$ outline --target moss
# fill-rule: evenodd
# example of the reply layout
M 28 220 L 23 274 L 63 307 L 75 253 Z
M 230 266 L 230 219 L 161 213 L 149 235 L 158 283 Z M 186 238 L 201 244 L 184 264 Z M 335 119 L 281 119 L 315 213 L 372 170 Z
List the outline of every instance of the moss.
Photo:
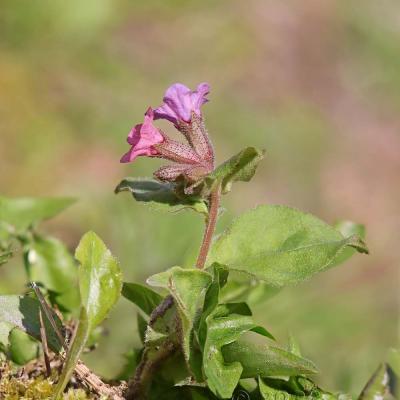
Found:
M 55 381 L 54 377 L 47 378 L 40 376 L 34 378 L 30 378 L 27 376 L 20 373 L 18 377 L 18 372 L 12 371 L 11 367 L 7 364 L 0 365 L 0 398 L 6 400 L 46 400 L 51 398 L 55 388 Z M 86 400 L 95 399 L 94 395 L 87 394 L 82 388 L 76 389 L 70 388 L 64 395 L 64 400 Z

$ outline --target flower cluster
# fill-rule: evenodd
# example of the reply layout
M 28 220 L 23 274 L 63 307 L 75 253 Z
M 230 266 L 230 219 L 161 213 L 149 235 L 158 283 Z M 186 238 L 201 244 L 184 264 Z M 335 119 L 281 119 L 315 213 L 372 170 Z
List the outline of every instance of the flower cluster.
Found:
M 163 99 L 163 104 L 154 110 L 150 107 L 145 113 L 144 122 L 133 127 L 128 136 L 127 140 L 132 148 L 121 158 L 121 162 L 132 162 L 139 156 L 156 157 L 165 159 L 174 162 L 174 164 L 163 166 L 153 174 L 158 180 L 174 182 L 181 178 L 190 185 L 194 183 L 209 173 L 214 169 L 214 152 L 205 127 L 200 107 L 208 101 L 209 86 L 206 82 L 199 84 L 196 90 L 192 91 L 183 84 L 175 83 L 168 88 Z M 163 131 L 156 127 L 153 122 L 158 119 L 163 119 L 173 123 L 176 129 L 183 134 L 187 143 L 178 142 L 168 137 Z

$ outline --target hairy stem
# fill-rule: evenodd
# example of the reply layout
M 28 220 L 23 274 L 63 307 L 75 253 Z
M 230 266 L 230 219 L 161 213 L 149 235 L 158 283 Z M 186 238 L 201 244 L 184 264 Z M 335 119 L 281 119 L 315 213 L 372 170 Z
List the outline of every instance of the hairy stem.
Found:
M 209 213 L 206 224 L 206 227 L 203 238 L 196 264 L 196 268 L 203 269 L 205 264 L 210 247 L 212 239 L 218 217 L 218 212 L 220 200 L 220 187 L 218 186 L 210 193 L 209 204 Z

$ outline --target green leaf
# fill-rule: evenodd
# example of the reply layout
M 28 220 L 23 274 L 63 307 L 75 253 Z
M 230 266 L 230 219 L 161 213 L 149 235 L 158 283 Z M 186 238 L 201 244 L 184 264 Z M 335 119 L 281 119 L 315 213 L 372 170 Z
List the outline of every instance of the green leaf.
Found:
M 383 399 L 385 395 L 389 392 L 389 384 L 390 378 L 388 373 L 388 369 L 386 364 L 381 364 L 371 377 L 362 391 L 358 399 L 361 400 L 379 400 Z
M 79 274 L 79 282 L 82 307 L 86 308 L 89 331 L 102 322 L 118 299 L 120 295 L 122 286 L 122 274 L 118 262 L 112 255 L 103 242 L 94 232 L 88 232 L 82 238 L 76 250 L 75 257 L 80 263 Z
M 368 253 L 366 246 L 360 238 L 355 235 L 345 239 L 339 231 L 313 216 L 285 206 L 271 206 L 267 205 L 258 207 L 240 216 L 233 223 L 212 245 L 208 260 L 209 264 L 216 262 L 226 265 L 230 268 L 246 272 L 274 286 L 282 286 L 299 282 L 308 278 L 316 273 L 327 269 L 342 250 L 350 246 L 362 253 Z
M 243 303 L 231 303 L 219 304 L 219 297 L 221 289 L 226 285 L 228 279 L 229 271 L 224 265 L 216 263 L 206 269 L 213 275 L 213 280 L 208 289 L 205 300 L 204 307 L 198 330 L 199 340 L 203 350 L 203 367 L 209 388 L 215 395 L 223 397 L 231 397 L 233 392 L 237 385 L 242 371 L 240 363 L 234 362 L 230 363 L 226 363 L 221 352 L 221 348 L 226 344 L 230 343 L 240 337 L 242 333 L 253 329 L 261 334 L 269 336 L 270 334 L 264 329 L 255 325 L 251 317 L 251 312 L 247 304 Z
M 19 365 L 24 365 L 28 362 L 37 357 L 39 353 L 39 349 L 38 342 L 30 337 L 28 334 L 17 328 L 13 328 L 9 336 L 9 341 L 8 352 L 10 359 L 15 363 Z
M 274 378 L 258 378 L 259 390 L 262 399 L 266 400 L 277 399 L 297 400 L 312 399 L 335 400 L 341 399 L 342 400 L 351 399 L 351 397 L 339 393 L 335 395 L 320 388 L 312 381 L 308 378 L 301 376 L 294 376 L 287 380 Z
M 45 238 L 35 235 L 33 239 L 25 245 L 25 258 L 29 280 L 42 283 L 45 288 L 53 292 L 54 301 L 62 311 L 71 311 L 78 310 L 80 303 L 79 291 L 77 285 L 77 278 L 78 270 L 77 265 L 73 257 L 63 243 L 57 239 L 49 237 Z
M 222 398 L 230 398 L 240 379 L 243 369 L 241 363 L 235 359 L 226 360 L 221 351 L 222 347 L 235 341 L 245 332 L 255 327 L 252 318 L 248 316 L 233 314 L 226 316 L 222 316 L 215 318 L 211 314 L 207 318 L 207 335 L 203 351 L 203 366 L 207 381 L 207 385 L 213 393 Z
M 9 324 L 20 329 L 36 339 L 41 340 L 40 331 L 39 312 L 40 308 L 40 304 L 38 300 L 29 296 L 3 295 L 0 298 L 0 322 Z M 49 347 L 55 352 L 59 352 L 61 348 L 58 338 L 46 317 L 44 321 L 46 331 L 46 335 Z M 61 329 L 62 323 L 55 313 L 53 313 L 53 317 L 58 327 Z
M 17 232 L 25 230 L 39 222 L 54 217 L 77 200 L 70 198 L 32 198 L 28 197 L 14 198 L 9 198 L 1 196 L 0 199 L 0 221 L 9 225 L 11 229 L 16 230 Z
M 163 208 L 172 211 L 179 211 L 185 209 L 193 209 L 193 210 L 206 215 L 208 214 L 208 209 L 206 203 L 202 200 L 198 198 L 179 194 L 177 194 L 176 185 L 172 183 L 162 182 L 153 179 L 133 178 L 124 178 L 115 189 L 115 193 L 117 194 L 124 191 L 129 191 L 136 201 L 150 203 L 152 206 L 157 205 L 157 208 Z
M 346 220 L 340 221 L 333 226 L 346 238 L 356 235 L 364 241 L 366 233 L 364 225 L 355 223 L 351 221 Z M 351 256 L 355 254 L 357 250 L 351 247 L 347 247 L 341 252 L 338 255 L 332 263 L 331 267 L 342 263 L 348 260 Z
M 145 314 L 149 316 L 156 307 L 160 304 L 163 299 L 163 297 L 156 292 L 145 286 L 135 283 L 124 283 L 122 289 L 122 295 L 127 299 L 139 307 Z
M 226 193 L 230 191 L 233 182 L 240 181 L 247 182 L 251 180 L 255 173 L 258 165 L 264 156 L 264 151 L 261 151 L 253 147 L 247 147 L 231 158 L 219 166 L 210 174 L 205 179 L 206 184 L 210 190 L 218 184 L 220 184 L 222 193 Z
M 254 276 L 242 271 L 231 270 L 227 284 L 223 287 L 220 294 L 221 300 L 225 302 L 238 301 L 244 301 L 251 307 L 256 305 L 258 306 L 271 298 L 280 292 L 280 288 L 268 284 L 255 278 Z
M 137 327 L 140 339 L 142 344 L 146 343 L 145 342 L 145 339 L 146 331 L 148 323 L 147 322 L 140 313 L 137 313 Z
M 317 373 L 317 369 L 311 361 L 279 348 L 267 345 L 261 345 L 252 343 L 245 339 L 241 339 L 222 348 L 222 353 L 226 362 L 238 362 L 242 365 L 243 369 L 241 376 L 242 379 L 247 378 L 273 376 L 292 376 L 302 374 L 313 374 Z
M 166 271 L 152 276 L 146 281 L 149 285 L 166 289 L 172 295 L 180 317 L 182 328 L 182 346 L 186 361 L 191 365 L 193 360 L 192 337 L 192 332 L 198 321 L 199 314 L 203 308 L 206 292 L 212 281 L 212 276 L 208 272 L 197 269 L 183 269 L 179 267 L 174 267 Z
M 90 335 L 91 331 L 102 322 L 118 299 L 122 288 L 122 277 L 119 265 L 117 261 L 112 255 L 103 242 L 94 232 L 88 232 L 82 238 L 76 250 L 75 257 L 80 262 L 79 273 L 79 282 L 81 298 L 81 307 L 79 320 L 75 335 L 69 348 L 67 356 L 61 376 L 55 390 L 55 398 L 59 399 L 68 383 L 81 354 L 85 347 Z
M 298 342 L 295 337 L 291 334 L 289 334 L 288 349 L 287 347 L 288 352 L 289 352 L 297 356 L 301 357 L 301 351 L 300 346 Z

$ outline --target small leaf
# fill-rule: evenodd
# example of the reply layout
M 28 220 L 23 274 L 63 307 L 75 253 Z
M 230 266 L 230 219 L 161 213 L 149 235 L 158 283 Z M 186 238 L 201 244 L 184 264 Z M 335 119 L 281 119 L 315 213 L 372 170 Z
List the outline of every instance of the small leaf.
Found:
M 247 182 L 251 180 L 255 173 L 258 165 L 264 156 L 264 151 L 261 151 L 253 147 L 247 147 L 231 158 L 219 166 L 209 175 L 205 179 L 206 184 L 210 190 L 218 184 L 221 184 L 222 193 L 226 193 L 230 191 L 233 182 L 240 181 Z
M 259 376 L 263 377 L 270 376 L 292 376 L 302 374 L 313 374 L 317 373 L 315 365 L 310 361 L 279 348 L 267 345 L 262 345 L 254 344 L 246 340 L 242 339 L 222 348 L 222 353 L 226 362 L 239 362 L 243 368 L 241 378 L 251 378 Z
M 20 329 L 36 339 L 40 341 L 40 327 L 39 316 L 40 304 L 38 300 L 29 296 L 3 295 L 0 298 L 0 322 L 9 324 Z M 54 352 L 59 352 L 61 347 L 57 336 L 46 317 L 44 319 L 47 340 L 49 346 Z M 60 330 L 62 326 L 62 323 L 55 313 L 53 313 L 53 318 Z
M 156 307 L 160 304 L 163 299 L 163 297 L 156 292 L 145 286 L 135 283 L 124 283 L 122 290 L 122 295 L 127 299 L 139 307 L 145 314 L 149 316 Z
M 54 217 L 75 202 L 75 199 L 69 198 L 22 198 L 9 198 L 1 196 L 0 199 L 0 221 L 10 226 L 15 230 L 19 232 L 25 230 L 39 222 Z
M 258 207 L 240 216 L 233 223 L 212 245 L 207 263 L 217 262 L 226 265 L 230 268 L 246 272 L 274 286 L 282 286 L 299 282 L 308 278 L 314 274 L 328 268 L 342 250 L 350 246 L 363 253 L 368 253 L 367 248 L 360 238 L 355 235 L 345 238 L 335 229 L 313 216 L 285 206 L 267 206 Z
M 173 297 L 178 310 L 182 326 L 182 335 L 183 351 L 187 362 L 191 365 L 192 355 L 192 350 L 191 345 L 193 329 L 197 322 L 199 314 L 203 308 L 206 292 L 212 281 L 212 276 L 207 272 L 197 269 L 183 269 L 179 267 L 174 267 L 166 271 L 152 276 L 147 281 L 148 285 L 167 289 Z
M 120 268 L 118 263 L 101 239 L 93 232 L 88 232 L 82 238 L 76 250 L 75 257 L 80 262 L 79 273 L 79 282 L 81 298 L 81 307 L 79 321 L 75 333 L 68 351 L 67 356 L 61 376 L 55 390 L 55 399 L 61 398 L 63 392 L 72 374 L 81 354 L 85 347 L 90 335 L 91 331 L 102 322 L 118 299 L 120 295 L 122 284 L 122 278 Z
M 38 342 L 30 337 L 28 334 L 17 328 L 14 328 L 10 333 L 9 337 L 9 341 L 8 352 L 10 359 L 14 362 L 19 365 L 24 365 L 28 362 L 37 357 L 38 357 L 39 349 Z
M 43 284 L 45 288 L 53 292 L 52 297 L 62 311 L 71 311 L 78 310 L 80 303 L 79 291 L 77 285 L 77 278 L 78 270 L 77 265 L 73 257 L 63 243 L 55 238 L 48 237 L 46 238 L 35 235 L 33 239 L 25 245 L 25 260 L 30 281 L 39 282 Z
M 88 232 L 82 238 L 76 250 L 75 257 L 81 264 L 79 271 L 79 282 L 82 306 L 86 309 L 89 328 L 89 331 L 102 322 L 118 299 L 120 295 L 122 286 L 122 274 L 118 262 L 112 255 L 103 242 L 94 232 Z
M 388 369 L 386 364 L 381 364 L 369 380 L 364 388 L 361 393 L 358 399 L 361 400 L 379 400 L 383 399 L 385 395 L 389 392 L 389 384 L 390 378 L 388 373 Z
M 298 342 L 295 337 L 291 334 L 289 334 L 289 338 L 287 351 L 297 356 L 301 357 L 301 353 L 300 346 Z
M 301 377 L 292 377 L 288 380 L 279 379 L 273 378 L 258 378 L 259 389 L 262 399 L 266 400 L 275 399 L 297 400 L 312 399 L 319 399 L 330 400 L 345 399 L 348 397 L 341 395 L 337 396 L 325 391 L 321 389 L 309 379 Z
M 355 223 L 351 221 L 346 220 L 344 221 L 339 221 L 333 226 L 346 238 L 356 235 L 363 240 L 365 239 L 366 231 L 364 225 Z M 353 255 L 355 254 L 357 250 L 351 247 L 347 247 L 341 252 L 338 255 L 332 263 L 331 267 L 341 264 L 349 259 Z
M 137 313 L 137 326 L 140 339 L 143 345 L 145 342 L 145 337 L 147 326 L 147 322 L 140 313 Z
M 176 185 L 172 183 L 165 182 L 161 182 L 152 179 L 134 178 L 124 178 L 115 189 L 115 193 L 117 194 L 124 191 L 129 191 L 136 201 L 149 203 L 153 205 L 155 204 L 171 211 L 179 211 L 185 209 L 193 209 L 193 210 L 206 215 L 208 214 L 208 209 L 206 203 L 202 200 L 195 197 L 177 194 Z

